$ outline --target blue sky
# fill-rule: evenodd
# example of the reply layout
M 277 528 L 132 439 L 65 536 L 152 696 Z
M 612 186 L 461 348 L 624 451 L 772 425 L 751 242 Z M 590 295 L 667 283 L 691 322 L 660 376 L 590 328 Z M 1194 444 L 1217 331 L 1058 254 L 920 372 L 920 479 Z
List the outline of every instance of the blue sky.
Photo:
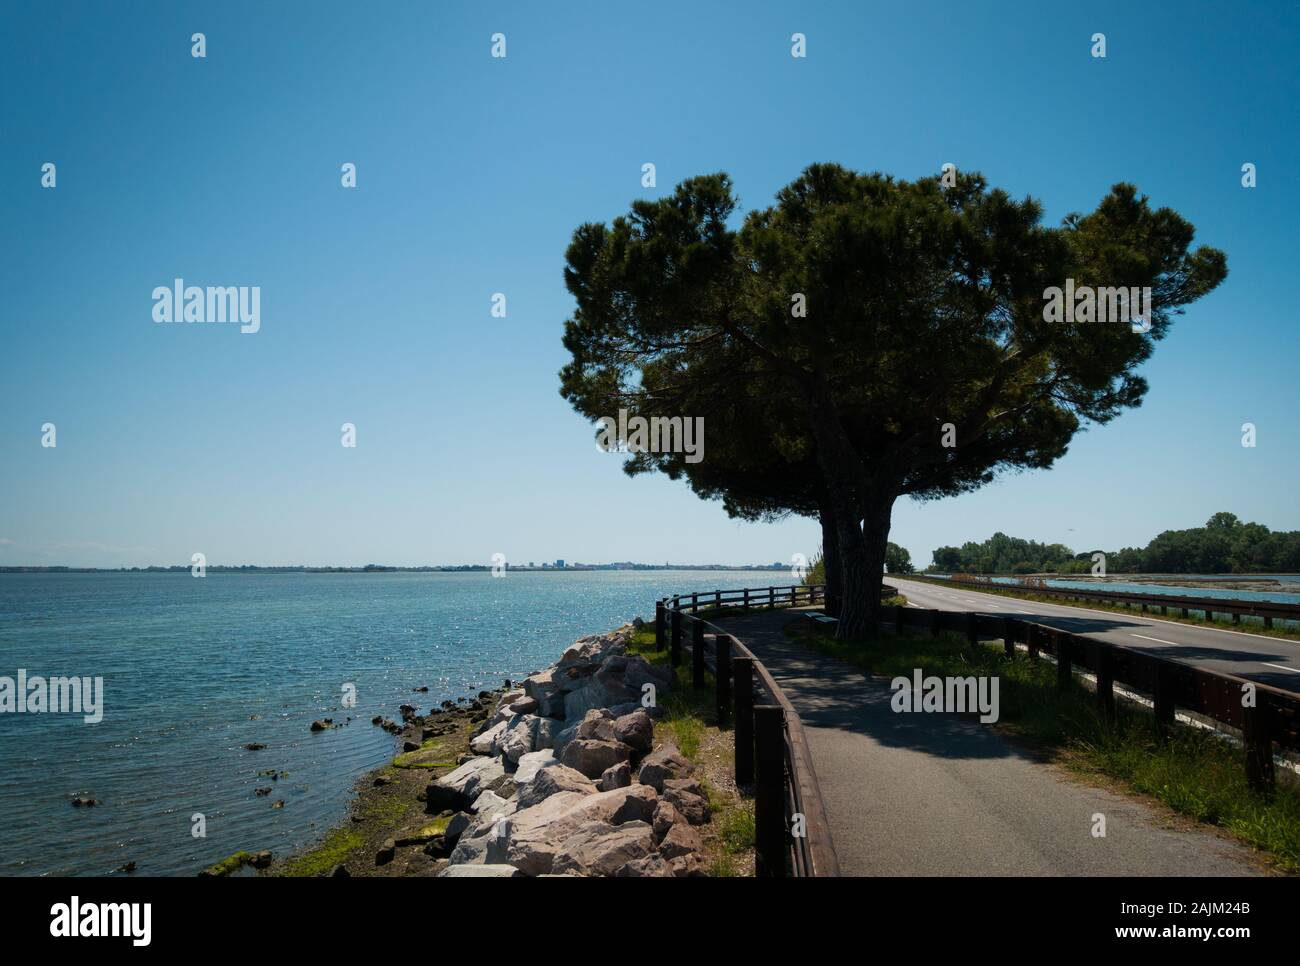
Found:
M 136 565 L 185 562 L 199 550 L 213 563 L 404 564 L 536 559 L 766 563 L 817 549 L 816 523 L 740 524 L 664 477 L 629 479 L 557 393 L 561 329 L 572 308 L 561 274 L 569 234 L 582 221 L 607 219 L 697 173 L 729 171 L 746 209 L 764 206 L 811 161 L 830 161 L 913 179 L 950 162 L 1045 203 L 1048 221 L 1094 206 L 1114 181 L 1127 180 L 1196 224 L 1199 240 L 1228 252 L 1229 280 L 1182 316 L 1144 369 L 1152 388 L 1143 407 L 1080 436 L 1054 470 L 1009 477 L 975 494 L 931 504 L 898 504 L 892 534 L 923 565 L 934 547 L 1003 532 L 1085 548 L 1144 543 L 1161 530 L 1197 525 L 1220 509 L 1282 529 L 1300 529 L 1294 278 L 1296 118 L 1300 8 L 1295 4 L 882 3 L 765 4 L 174 3 L 5 5 L 0 29 L 0 564 Z M 152 290 L 178 276 L 194 285 L 260 285 L 262 329 L 152 323 Z M 1258 188 L 1240 187 L 1242 163 L 1258 165 Z M 358 188 L 340 187 L 342 163 L 357 164 Z M 641 164 L 657 164 L 658 188 L 641 188 Z M 807 35 L 807 59 L 789 56 L 793 32 Z M 507 58 L 490 58 L 491 34 L 506 34 Z M 491 318 L 490 295 L 507 295 L 508 317 Z M 1259 427 L 1256 449 L 1239 445 L 1245 421 Z M 57 424 L 57 448 L 40 446 L 42 423 Z M 190 57 L 193 32 L 206 33 L 207 58 Z M 357 448 L 339 445 L 343 422 L 357 425 Z M 43 163 L 57 164 L 57 188 L 40 187 Z M 1108 38 L 1104 61 L 1088 53 L 1096 31 Z

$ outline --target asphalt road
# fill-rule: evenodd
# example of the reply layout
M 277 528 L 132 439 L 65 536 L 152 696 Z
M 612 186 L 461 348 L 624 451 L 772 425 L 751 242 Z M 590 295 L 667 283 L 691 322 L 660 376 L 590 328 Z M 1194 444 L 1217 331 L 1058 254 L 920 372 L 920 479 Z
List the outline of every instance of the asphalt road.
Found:
M 1164 657 L 1249 679 L 1300 694 L 1300 644 L 1264 635 L 1212 628 L 1164 620 L 1141 612 L 1125 613 L 1046 603 L 972 591 L 960 584 L 951 588 L 888 575 L 886 582 L 899 588 L 911 604 L 924 608 L 1019 617 L 1071 632 L 1093 636 L 1128 648 L 1153 651 Z
M 894 713 L 887 679 L 868 677 L 847 665 L 806 648 L 783 634 L 786 622 L 804 619 L 779 609 L 721 618 L 718 623 L 744 640 L 777 679 L 804 722 L 843 875 L 1223 876 L 1260 874 L 1261 869 L 1248 848 L 1130 798 L 1083 783 L 998 734 L 992 727 L 946 714 Z M 1094 836 L 1099 816 L 1105 816 L 1105 837 Z

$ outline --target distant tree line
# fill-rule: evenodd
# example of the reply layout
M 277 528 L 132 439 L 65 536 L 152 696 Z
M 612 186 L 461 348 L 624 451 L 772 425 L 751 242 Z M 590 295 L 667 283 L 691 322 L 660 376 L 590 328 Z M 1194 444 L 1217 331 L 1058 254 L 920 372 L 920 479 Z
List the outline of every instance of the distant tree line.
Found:
M 1107 573 L 1300 573 L 1300 531 L 1273 531 L 1259 523 L 1243 523 L 1232 513 L 1222 512 L 1214 514 L 1202 528 L 1163 531 L 1144 548 L 1126 547 L 1118 551 L 1105 551 Z M 1062 544 L 1046 544 L 996 533 L 983 543 L 968 542 L 960 547 L 937 547 L 929 570 L 942 573 L 1003 574 L 1042 573 L 1090 573 L 1093 567 L 1093 550 L 1077 553 Z
M 885 569 L 888 574 L 913 574 L 915 570 L 908 550 L 892 542 L 886 542 Z M 814 558 L 813 562 L 804 580 L 804 585 L 821 585 L 826 583 L 825 560 L 824 554 L 819 552 Z

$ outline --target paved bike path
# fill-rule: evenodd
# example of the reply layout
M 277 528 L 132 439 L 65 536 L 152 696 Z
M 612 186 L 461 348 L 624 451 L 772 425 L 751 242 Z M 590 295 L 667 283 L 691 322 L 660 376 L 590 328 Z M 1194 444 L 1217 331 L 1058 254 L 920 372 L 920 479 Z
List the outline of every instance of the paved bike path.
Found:
M 848 665 L 804 647 L 782 632 L 788 622 L 802 619 L 797 612 L 777 610 L 725 617 L 715 622 L 746 642 L 782 686 L 805 726 L 843 875 L 1121 875 L 1224 876 L 1261 874 L 1263 868 L 1250 848 L 1180 820 L 1172 820 L 1138 801 L 1072 779 L 996 733 L 990 726 L 942 714 L 894 713 L 887 679 L 870 677 Z M 1105 815 L 1106 837 L 1093 837 L 1094 814 Z

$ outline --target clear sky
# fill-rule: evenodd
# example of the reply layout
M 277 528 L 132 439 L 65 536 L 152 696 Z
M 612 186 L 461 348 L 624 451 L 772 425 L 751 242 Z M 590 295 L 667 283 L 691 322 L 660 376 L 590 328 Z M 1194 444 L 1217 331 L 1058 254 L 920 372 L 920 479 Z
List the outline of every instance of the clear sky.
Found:
M 1005 533 L 1086 548 L 1138 544 L 1226 509 L 1277 529 L 1300 529 L 1295 278 L 1299 6 L 1295 3 L 733 3 L 169 3 L 4 4 L 0 37 L 0 564 L 138 565 L 186 563 L 197 550 L 215 564 L 404 564 L 547 560 L 766 563 L 817 549 L 816 523 L 740 524 L 664 477 L 627 479 L 617 456 L 596 451 L 592 428 L 557 395 L 562 325 L 573 307 L 562 281 L 564 247 L 578 223 L 609 218 L 695 174 L 729 171 L 746 209 L 764 206 L 811 161 L 829 161 L 914 179 L 951 162 L 1011 191 L 1043 199 L 1049 222 L 1092 206 L 1121 179 L 1192 220 L 1199 240 L 1228 252 L 1230 278 L 1180 318 L 1144 370 L 1152 386 L 1144 407 L 1079 437 L 1055 469 L 1007 478 L 972 496 L 895 508 L 893 537 L 923 566 L 935 546 Z M 261 286 L 261 330 L 152 322 L 152 290 L 179 277 L 194 285 Z M 490 316 L 491 293 L 507 295 L 507 318 Z M 1258 447 L 1241 447 L 1241 424 L 1256 423 Z M 1258 188 L 1240 186 L 1244 162 L 1257 164 Z M 791 58 L 792 33 L 807 35 L 807 58 Z M 356 163 L 357 188 L 340 186 L 342 163 Z M 642 163 L 657 165 L 658 187 L 641 187 Z M 357 425 L 356 449 L 340 446 L 342 423 Z M 206 34 L 207 58 L 191 57 L 191 34 Z M 40 187 L 44 163 L 57 164 L 57 188 Z M 494 32 L 506 34 L 507 57 L 489 56 Z M 1106 34 L 1107 58 L 1090 56 L 1094 32 Z M 57 425 L 57 447 L 41 447 L 45 422 Z

